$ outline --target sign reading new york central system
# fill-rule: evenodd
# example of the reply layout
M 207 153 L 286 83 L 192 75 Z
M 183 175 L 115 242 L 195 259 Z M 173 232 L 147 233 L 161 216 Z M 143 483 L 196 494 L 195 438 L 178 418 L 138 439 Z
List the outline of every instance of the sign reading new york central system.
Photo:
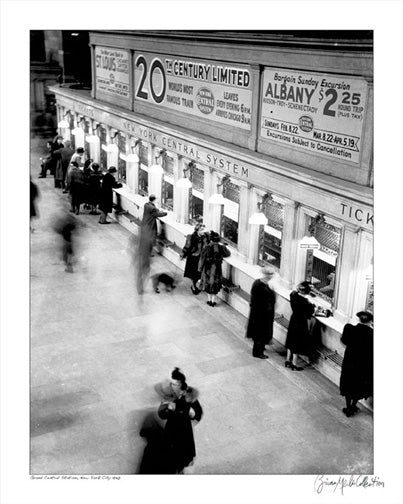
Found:
M 324 74 L 307 73 L 271 68 L 264 68 L 261 107 L 262 111 L 260 136 L 265 139 L 331 157 L 359 164 L 362 147 L 362 137 L 367 95 L 367 84 L 365 80 Z
M 175 56 L 147 53 L 135 54 L 134 63 L 135 100 L 145 101 L 159 106 L 246 130 L 251 130 L 252 86 L 252 74 L 248 67 L 229 63 L 176 57 Z

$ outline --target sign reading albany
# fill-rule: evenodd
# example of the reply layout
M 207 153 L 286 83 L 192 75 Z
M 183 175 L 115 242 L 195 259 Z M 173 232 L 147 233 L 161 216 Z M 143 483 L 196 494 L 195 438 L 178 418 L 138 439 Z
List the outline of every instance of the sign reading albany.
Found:
M 95 62 L 96 90 L 115 98 L 117 97 L 129 100 L 129 53 L 125 50 L 96 46 L 95 49 Z
M 354 163 L 359 163 L 362 146 L 363 128 L 367 97 L 367 82 L 362 79 L 323 74 L 307 73 L 271 68 L 264 68 L 261 103 L 262 115 L 260 136 L 269 140 Z
M 227 63 L 204 60 L 188 59 L 149 53 L 135 54 L 134 63 L 135 100 L 140 100 L 180 112 L 207 119 L 246 130 L 251 130 L 252 86 L 252 74 L 247 66 L 235 65 Z

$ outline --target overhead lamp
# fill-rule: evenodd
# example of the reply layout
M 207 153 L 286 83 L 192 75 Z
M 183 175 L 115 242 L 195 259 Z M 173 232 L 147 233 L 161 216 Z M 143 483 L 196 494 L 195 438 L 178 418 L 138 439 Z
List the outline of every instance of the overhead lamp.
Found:
M 325 221 L 323 214 L 318 214 L 311 223 L 308 228 L 308 234 L 303 237 L 299 242 L 300 248 L 307 249 L 320 249 L 320 243 L 316 240 L 315 235 L 317 226 L 324 223 Z
M 68 111 L 63 115 L 63 119 L 58 122 L 58 128 L 69 128 L 70 125 L 69 122 L 64 118 L 70 114 L 70 111 Z
M 268 220 L 264 213 L 260 212 L 255 212 L 257 213 L 252 214 L 248 222 L 251 225 L 266 225 L 268 224 Z
M 218 205 L 224 205 L 225 203 L 225 198 L 224 198 L 222 193 L 219 192 L 219 188 L 222 186 L 225 187 L 230 181 L 230 177 L 227 173 L 223 178 L 220 184 L 217 184 L 217 193 L 213 194 L 208 200 L 209 204 Z

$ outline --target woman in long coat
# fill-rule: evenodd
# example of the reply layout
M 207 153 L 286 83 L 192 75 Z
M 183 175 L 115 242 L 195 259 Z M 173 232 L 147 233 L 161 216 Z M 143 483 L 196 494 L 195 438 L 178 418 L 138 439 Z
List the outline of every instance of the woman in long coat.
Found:
M 267 267 L 262 268 L 263 278 L 255 280 L 252 286 L 250 304 L 250 311 L 246 335 L 246 337 L 253 340 L 253 346 L 252 355 L 257 358 L 265 359 L 269 357 L 264 354 L 265 345 L 269 344 L 272 339 L 276 297 L 275 292 L 269 287 L 268 283 L 275 273 L 274 269 Z
M 192 421 L 200 421 L 203 414 L 201 406 L 198 400 L 198 393 L 195 388 L 190 387 L 186 384 L 185 377 L 177 367 L 172 373 L 171 387 L 173 392 L 172 398 L 167 401 L 162 402 L 158 411 L 159 416 L 166 421 L 164 432 L 164 438 L 172 464 L 173 472 L 179 474 L 183 473 L 184 468 L 191 465 L 196 454 L 192 423 Z
M 201 254 L 203 249 L 207 242 L 206 236 L 204 233 L 205 226 L 199 222 L 195 227 L 193 233 L 187 236 L 185 245 L 180 256 L 181 259 L 186 258 L 186 263 L 184 273 L 184 277 L 191 279 L 192 283 L 191 288 L 192 292 L 196 295 L 200 293 L 200 291 L 197 286 L 197 283 L 201 276 L 201 273 L 198 268 Z
M 222 263 L 224 258 L 230 256 L 230 252 L 226 245 L 220 243 L 220 235 L 212 230 L 210 233 L 210 243 L 205 246 L 201 254 L 199 265 L 199 270 L 201 273 L 201 281 L 202 289 L 207 293 L 208 297 L 207 304 L 212 307 L 216 306 L 216 296 L 222 287 Z
M 340 379 L 340 395 L 345 396 L 346 404 L 346 408 L 343 408 L 343 413 L 348 417 L 358 412 L 357 404 L 358 400 L 369 397 L 373 395 L 373 330 L 371 326 L 373 318 L 372 314 L 365 311 L 361 311 L 356 314 L 359 320 L 357 325 L 346 324 L 343 330 L 341 341 L 346 346 Z
M 304 280 L 290 295 L 290 301 L 292 312 L 285 345 L 287 350 L 287 357 L 284 365 L 292 370 L 300 371 L 304 369 L 297 365 L 298 355 L 308 355 L 311 349 L 310 332 L 310 327 L 309 323 L 315 311 L 315 305 L 310 302 L 306 297 L 311 291 L 310 283 Z
M 118 188 L 122 187 L 122 184 L 117 182 L 112 174 L 117 172 L 116 167 L 110 167 L 107 172 L 103 177 L 100 194 L 99 207 L 101 212 L 101 216 L 98 223 L 104 224 L 108 224 L 107 218 L 107 214 L 112 211 L 113 201 L 113 188 Z

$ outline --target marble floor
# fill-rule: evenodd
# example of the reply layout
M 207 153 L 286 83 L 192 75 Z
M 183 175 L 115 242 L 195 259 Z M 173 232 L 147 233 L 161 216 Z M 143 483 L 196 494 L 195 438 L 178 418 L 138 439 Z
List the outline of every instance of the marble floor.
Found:
M 35 230 L 31 235 L 31 389 L 30 470 L 32 474 L 135 474 L 145 443 L 139 436 L 139 426 L 145 412 L 156 409 L 160 402 L 153 385 L 169 376 L 174 366 L 181 367 L 190 384 L 199 389 L 204 415 L 200 423 L 194 427 L 197 456 L 192 470 L 193 474 L 369 474 L 373 472 L 373 415 L 362 407 L 360 413 L 347 419 L 341 411 L 344 404 L 337 387 L 312 368 L 297 373 L 284 368 L 284 349 L 276 343 L 267 349 L 270 357 L 267 361 L 252 358 L 250 342 L 244 338 L 246 319 L 223 302 L 214 308 L 207 306 L 205 295 L 193 296 L 186 281 L 170 262 L 161 257 L 154 257 L 153 272 L 169 272 L 179 276 L 180 282 L 174 292 L 155 294 L 148 284 L 143 297 L 136 293 L 129 232 L 115 222 L 107 226 L 98 225 L 98 217 L 84 213 L 78 217 L 81 224 L 75 269 L 73 274 L 64 271 L 57 239 L 52 227 L 60 201 L 68 197 L 53 186 L 53 178 L 37 179 L 39 150 L 33 144 L 31 162 L 31 174 L 41 193 L 39 204 L 40 216 L 34 224 Z

